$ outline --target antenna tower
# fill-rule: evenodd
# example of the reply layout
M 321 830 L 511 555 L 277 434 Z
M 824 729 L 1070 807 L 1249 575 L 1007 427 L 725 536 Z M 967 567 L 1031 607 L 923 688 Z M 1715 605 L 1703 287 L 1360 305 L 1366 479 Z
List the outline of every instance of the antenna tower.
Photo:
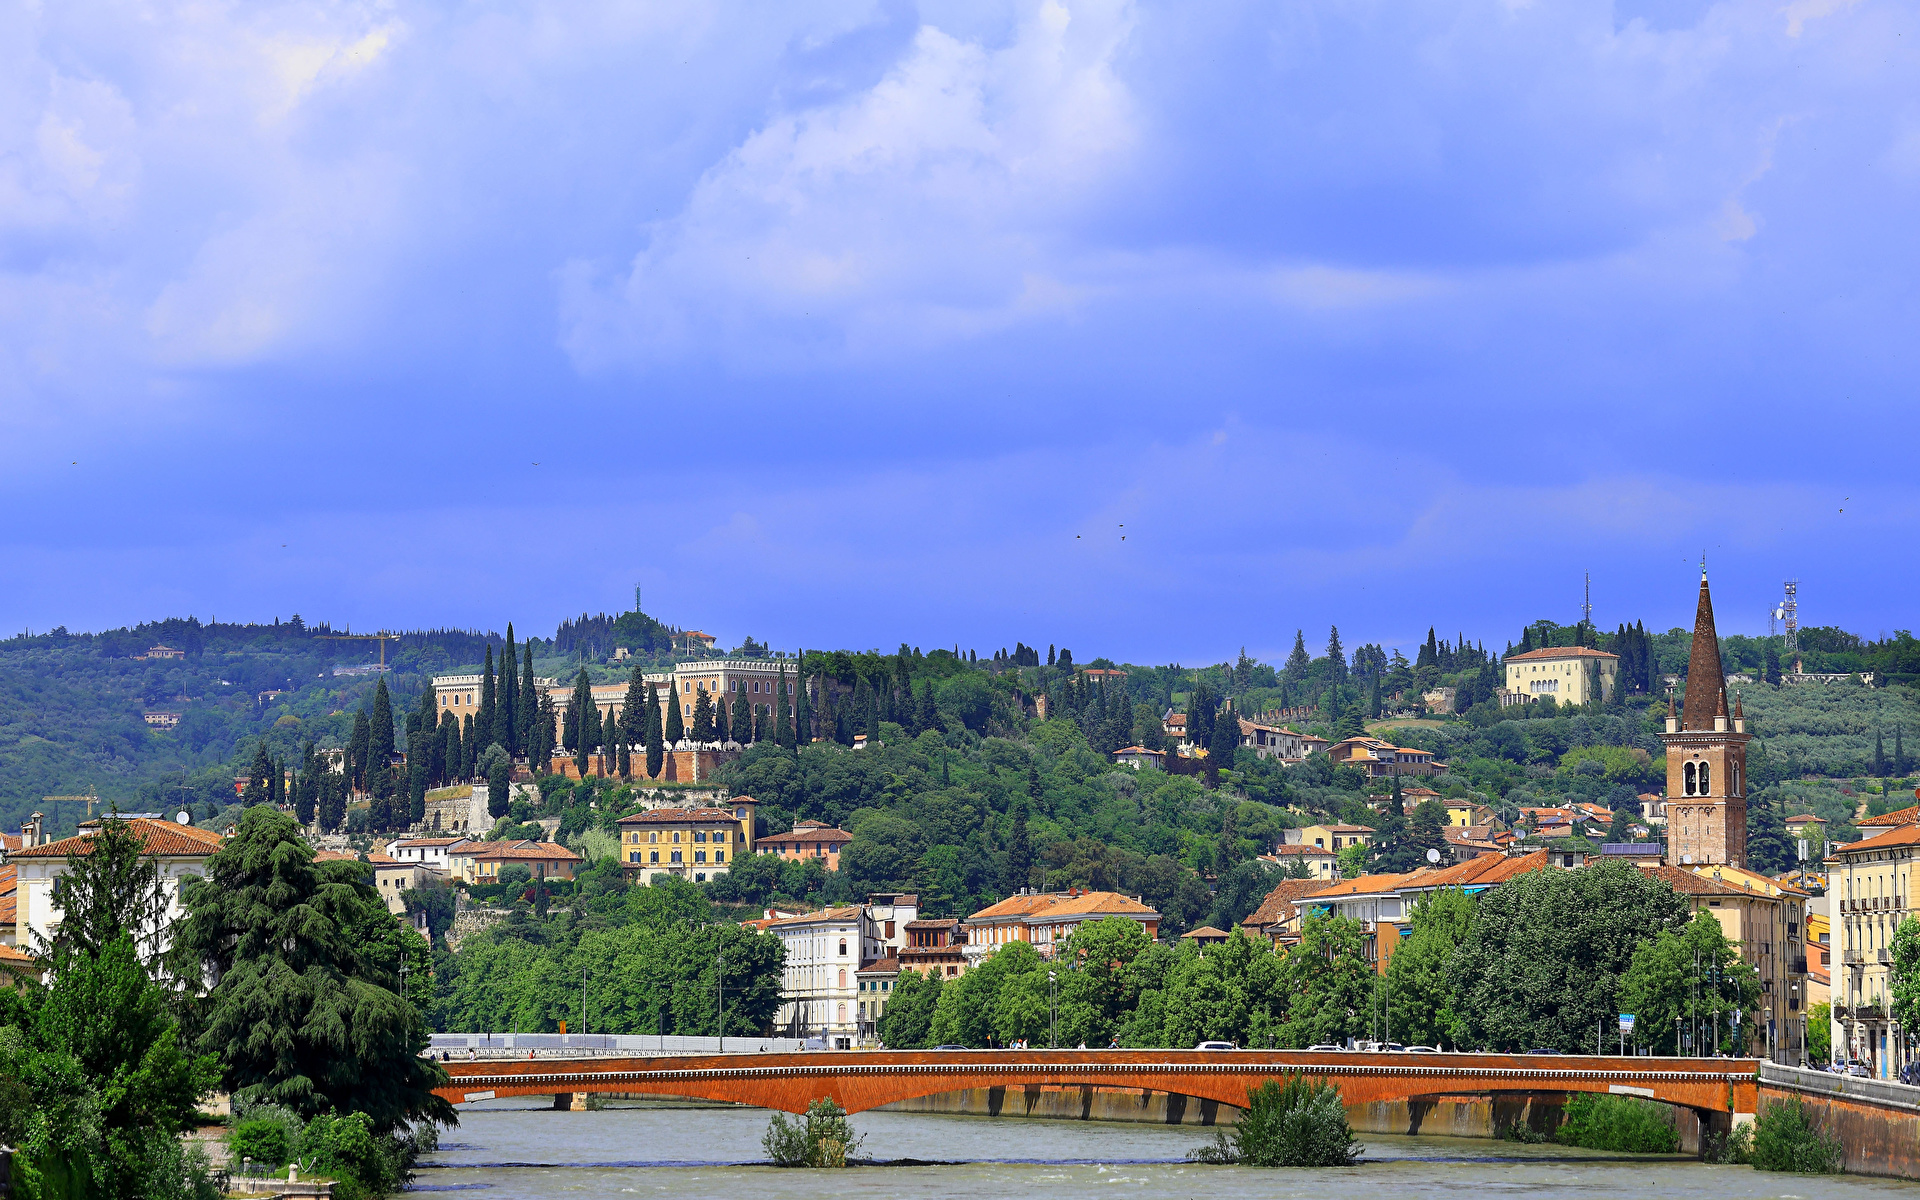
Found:
M 1784 582 L 1784 598 L 1779 610 L 1784 626 L 1784 649 L 1789 654 L 1798 654 L 1797 632 L 1799 625 L 1797 617 L 1797 579 L 1791 579 Z
M 1585 590 L 1582 608 L 1583 616 L 1583 622 L 1590 630 L 1592 627 L 1591 616 L 1592 612 L 1591 595 L 1591 575 L 1589 571 L 1585 576 Z

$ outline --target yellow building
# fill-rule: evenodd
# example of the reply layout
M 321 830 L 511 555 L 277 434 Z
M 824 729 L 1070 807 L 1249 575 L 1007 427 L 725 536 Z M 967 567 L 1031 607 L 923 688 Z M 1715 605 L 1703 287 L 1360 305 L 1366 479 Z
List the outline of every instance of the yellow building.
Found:
M 1316 825 L 1282 831 L 1283 840 L 1282 846 L 1307 846 L 1335 852 L 1349 845 L 1368 845 L 1375 832 L 1374 828 L 1356 825 L 1335 824 L 1331 825 Z
M 1531 700 L 1549 695 L 1562 705 L 1584 705 L 1592 698 L 1596 678 L 1600 688 L 1600 700 L 1610 701 L 1614 695 L 1619 659 L 1614 654 L 1586 647 L 1549 647 L 1511 655 L 1505 659 L 1506 691 L 1514 700 Z
M 1877 1078 L 1894 1078 L 1905 1059 L 1900 1046 L 1902 1032 L 1889 1014 L 1893 935 L 1901 920 L 1910 914 L 1915 850 L 1920 844 L 1920 826 L 1907 824 L 1851 844 L 1834 846 L 1828 861 L 1833 950 L 1830 956 L 1833 1052 L 1836 1060 L 1843 1058 L 1867 1064 Z
M 1694 912 L 1713 915 L 1743 961 L 1755 968 L 1761 985 L 1762 1012 L 1754 1015 L 1757 1031 L 1748 1053 L 1797 1066 L 1804 1056 L 1802 1024 L 1807 1010 L 1805 932 L 1806 894 L 1754 873 L 1724 865 L 1687 869 L 1670 865 L 1645 865 L 1642 869 L 1670 884 L 1676 892 L 1688 900 Z
M 619 820 L 622 867 L 628 877 L 647 884 L 664 874 L 701 883 L 728 872 L 733 858 L 753 852 L 751 813 L 742 819 L 726 808 L 662 808 L 630 815 Z

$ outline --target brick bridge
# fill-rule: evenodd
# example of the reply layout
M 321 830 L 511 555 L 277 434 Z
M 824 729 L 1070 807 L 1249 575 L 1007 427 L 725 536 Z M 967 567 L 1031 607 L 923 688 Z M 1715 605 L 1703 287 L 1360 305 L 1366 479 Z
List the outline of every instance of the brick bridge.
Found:
M 824 1096 L 853 1113 L 916 1097 L 965 1089 L 1064 1086 L 1163 1092 L 1244 1107 L 1249 1088 L 1294 1074 L 1336 1085 L 1347 1105 L 1443 1095 L 1556 1092 L 1591 1092 L 1636 1095 L 1691 1109 L 1698 1114 L 1754 1114 L 1757 1102 L 1757 1063 L 1751 1060 L 1464 1054 L 1412 1054 L 1285 1051 L 1081 1050 L 996 1050 L 992 1051 L 877 1051 L 447 1062 L 450 1083 L 437 1092 L 452 1103 L 528 1094 L 637 1093 L 717 1100 L 797 1113 Z

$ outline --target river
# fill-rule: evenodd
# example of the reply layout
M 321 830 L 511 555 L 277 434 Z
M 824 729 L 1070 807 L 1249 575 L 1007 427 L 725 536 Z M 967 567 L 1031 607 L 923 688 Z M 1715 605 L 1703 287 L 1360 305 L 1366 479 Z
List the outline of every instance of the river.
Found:
M 1186 1200 L 1196 1196 L 1323 1199 L 1369 1189 L 1391 1198 L 1490 1196 L 1683 1198 L 1687 1200 L 1808 1199 L 1920 1194 L 1912 1183 L 1868 1178 L 1782 1176 L 1682 1159 L 1620 1155 L 1482 1140 L 1367 1135 L 1363 1164 L 1347 1169 L 1299 1171 L 1196 1166 L 1182 1161 L 1186 1152 L 1212 1136 L 1198 1127 L 870 1112 L 852 1118 L 866 1158 L 940 1161 L 936 1166 L 862 1166 L 834 1172 L 761 1166 L 768 1113 L 749 1109 L 625 1104 L 589 1112 L 556 1111 L 530 1098 L 462 1106 L 460 1126 L 446 1133 L 440 1150 L 423 1161 L 413 1191 L 471 1194 L 478 1200 L 531 1200 L 548 1197 L 672 1196 L 677 1200 L 783 1200 L 787 1198 L 992 1200 L 1109 1195 Z

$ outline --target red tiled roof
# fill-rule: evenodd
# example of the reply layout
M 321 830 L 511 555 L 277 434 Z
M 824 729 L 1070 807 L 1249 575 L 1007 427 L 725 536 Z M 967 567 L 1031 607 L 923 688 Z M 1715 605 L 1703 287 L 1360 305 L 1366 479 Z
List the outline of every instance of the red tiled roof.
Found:
M 222 838 L 216 833 L 163 820 L 132 818 L 125 822 L 141 841 L 144 853 L 159 856 L 184 857 L 210 856 L 220 849 Z M 69 853 L 83 857 L 91 852 L 93 836 L 75 836 L 9 853 L 11 858 L 66 858 Z
M 1591 657 L 1592 658 L 1617 658 L 1617 655 L 1592 648 L 1570 646 L 1568 647 L 1549 647 L 1506 656 L 1503 662 Z
M 1722 882 L 1706 878 L 1678 867 L 1662 864 L 1640 864 L 1640 869 L 1649 875 L 1667 882 L 1678 893 L 1689 895 L 1752 895 L 1747 890 Z
M 1042 894 L 1010 897 L 971 915 L 969 921 L 993 920 L 1023 916 L 1042 919 L 1064 916 L 1101 914 L 1158 917 L 1155 910 L 1126 896 L 1112 892 L 1091 891 L 1075 896 L 1056 894 Z
M 1823 819 L 1811 814 L 1802 814 L 1797 816 L 1791 817 L 1786 819 L 1785 824 L 1808 823 L 1828 823 Z
M 38 968 L 38 960 L 31 955 L 11 946 L 0 945 L 0 966 Z
M 890 955 L 858 969 L 856 975 L 891 973 L 897 973 L 900 969 L 900 963 L 896 956 Z
M 740 820 L 729 810 L 707 807 L 697 808 L 662 808 L 634 814 L 619 819 L 616 823 L 620 825 L 723 822 L 730 824 L 736 823 Z
M 1318 891 L 1331 885 L 1326 880 L 1283 880 L 1270 892 L 1260 906 L 1241 923 L 1250 928 L 1261 928 L 1284 923 L 1295 915 L 1298 902 Z
M 1210 938 L 1225 939 L 1232 936 L 1227 932 L 1208 925 L 1180 935 L 1182 939 L 1191 938 Z
M 529 860 L 582 861 L 580 856 L 563 846 L 548 842 L 532 843 L 523 842 L 500 846 L 495 849 L 479 849 L 469 852 L 467 856 L 477 860 Z
M 1920 806 L 1912 806 L 1875 817 L 1869 817 L 1856 822 L 1856 827 L 1890 827 L 1920 823 Z
M 8 834 L 0 833 L 0 851 L 12 852 L 21 848 L 23 841 L 23 834 Z
M 830 842 L 843 843 L 852 841 L 853 835 L 837 828 L 829 827 L 816 827 L 805 829 L 796 829 L 786 833 L 770 835 L 756 839 L 756 846 L 796 844 L 804 842 Z
M 1920 825 L 1904 824 L 1854 843 L 1830 847 L 1830 854 L 1837 855 L 1867 849 L 1875 849 L 1920 843 Z
M 1327 857 L 1336 857 L 1336 852 L 1323 847 L 1295 844 L 1297 845 L 1283 845 L 1276 848 L 1275 855 L 1280 857 L 1291 856 L 1301 857 L 1313 855 L 1323 855 Z

